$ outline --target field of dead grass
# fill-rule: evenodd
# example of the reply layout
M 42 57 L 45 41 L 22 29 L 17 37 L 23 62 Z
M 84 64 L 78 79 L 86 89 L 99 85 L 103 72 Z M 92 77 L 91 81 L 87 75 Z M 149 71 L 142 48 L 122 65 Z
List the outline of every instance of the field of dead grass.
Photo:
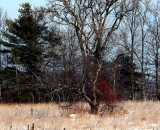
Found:
M 75 104 L 67 111 L 66 109 L 62 110 L 59 106 L 53 103 L 43 104 L 0 104 L 0 130 L 28 130 L 28 125 L 31 126 L 33 122 L 35 130 L 65 130 L 78 130 L 106 130 L 160 130 L 160 102 L 145 101 L 143 102 L 131 101 L 127 101 L 119 104 L 121 109 L 115 110 L 113 115 L 106 115 L 102 116 L 89 114 L 90 108 L 88 104 L 80 102 Z

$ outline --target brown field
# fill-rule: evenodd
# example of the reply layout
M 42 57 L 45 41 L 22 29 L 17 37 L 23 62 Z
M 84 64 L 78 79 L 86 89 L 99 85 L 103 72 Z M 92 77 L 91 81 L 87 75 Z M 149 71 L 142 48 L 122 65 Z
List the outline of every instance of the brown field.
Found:
M 59 108 L 56 104 L 52 103 L 44 104 L 0 104 L 0 130 L 28 130 L 28 126 L 30 127 L 34 122 L 34 130 L 65 130 L 80 130 L 148 130 L 160 130 L 160 102 L 145 101 L 143 102 L 131 101 L 127 101 L 120 104 L 118 108 L 114 110 L 114 114 L 112 113 L 111 115 L 107 114 L 103 116 L 89 114 L 90 108 L 88 104 L 80 102 L 73 105 L 72 104 L 72 108 L 67 110 Z

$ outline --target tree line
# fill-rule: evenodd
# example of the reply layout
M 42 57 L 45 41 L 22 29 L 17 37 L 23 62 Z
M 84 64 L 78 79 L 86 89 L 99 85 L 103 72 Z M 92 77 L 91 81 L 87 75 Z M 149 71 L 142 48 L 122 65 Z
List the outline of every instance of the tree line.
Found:
M 31 8 L 31 4 L 27 3 L 21 3 L 19 11 L 19 16 L 13 20 L 7 17 L 1 9 L 0 11 L 0 87 L 1 92 L 0 96 L 2 102 L 44 102 L 48 101 L 61 102 L 68 102 L 72 103 L 78 101 L 85 101 L 89 103 L 93 112 L 97 112 L 99 103 L 103 101 L 108 103 L 120 100 L 134 100 L 159 99 L 159 30 L 160 6 L 158 2 L 145 0 L 112 0 L 108 1 L 102 0 L 81 0 L 77 1 L 71 0 L 56 0 L 54 1 L 48 0 L 46 6 L 42 7 Z

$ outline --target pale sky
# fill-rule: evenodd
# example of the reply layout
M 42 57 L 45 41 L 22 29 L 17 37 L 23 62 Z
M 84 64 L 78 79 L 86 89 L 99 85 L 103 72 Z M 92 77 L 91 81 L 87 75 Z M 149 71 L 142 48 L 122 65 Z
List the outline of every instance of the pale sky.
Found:
M 13 19 L 17 18 L 18 14 L 18 10 L 20 7 L 19 5 L 25 2 L 29 2 L 32 6 L 33 9 L 35 5 L 35 7 L 37 7 L 41 6 L 45 6 L 47 2 L 47 0 L 0 0 L 0 7 L 1 9 L 2 7 L 3 11 L 7 11 L 8 17 L 12 19 Z M 160 1 L 158 0 L 151 0 L 157 3 L 157 1 Z
M 6 11 L 8 15 L 9 18 L 14 19 L 18 17 L 18 9 L 20 8 L 20 4 L 27 2 L 29 2 L 32 6 L 32 10 L 34 7 L 45 6 L 47 1 L 48 0 L 0 0 L 0 8 L 2 8 L 4 12 L 5 11 Z

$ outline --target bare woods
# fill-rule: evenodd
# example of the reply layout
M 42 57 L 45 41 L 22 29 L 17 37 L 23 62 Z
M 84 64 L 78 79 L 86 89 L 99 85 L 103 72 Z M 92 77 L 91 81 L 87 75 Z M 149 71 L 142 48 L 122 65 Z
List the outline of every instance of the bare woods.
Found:
M 19 11 L 19 16 L 15 19 L 8 18 L 1 8 L 0 13 L 0 98 L 1 103 L 32 103 L 53 102 L 64 108 L 66 108 L 79 101 L 87 102 L 91 108 L 91 113 L 97 114 L 99 105 L 103 102 L 109 107 L 116 106 L 116 103 L 123 100 L 155 100 L 159 99 L 159 13 L 160 5 L 153 0 L 112 0 L 108 1 L 104 0 L 81 0 L 77 1 L 71 0 L 48 0 L 46 6 L 40 7 L 32 8 L 30 3 L 21 3 Z M 60 102 L 64 103 L 66 102 L 69 104 L 61 106 Z

